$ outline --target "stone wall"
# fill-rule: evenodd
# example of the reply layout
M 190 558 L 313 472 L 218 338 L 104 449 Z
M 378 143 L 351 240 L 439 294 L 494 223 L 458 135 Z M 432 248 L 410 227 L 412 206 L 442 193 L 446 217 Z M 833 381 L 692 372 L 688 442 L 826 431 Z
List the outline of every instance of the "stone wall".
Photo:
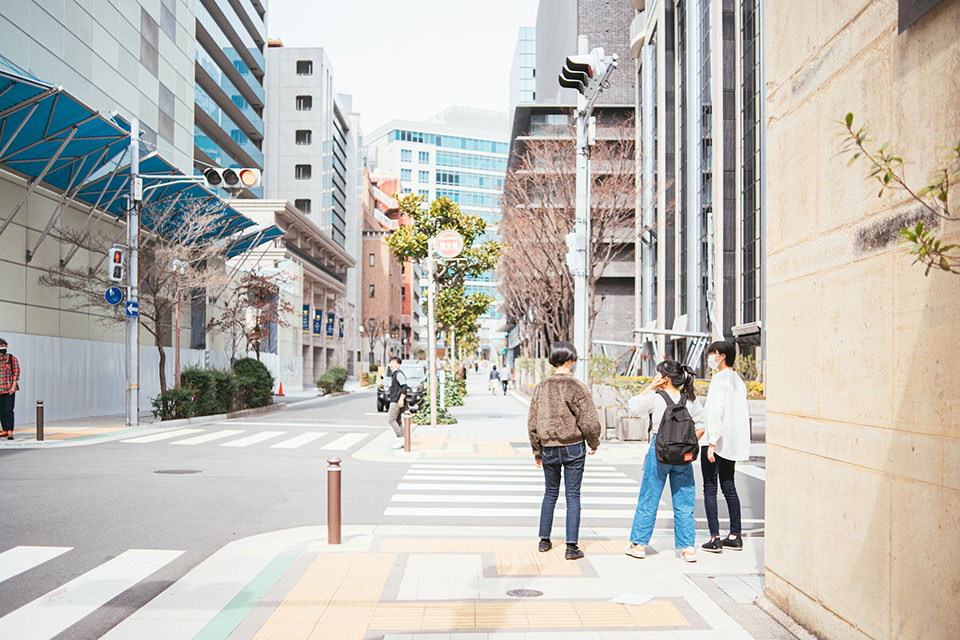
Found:
M 960 548 L 951 540 L 960 527 L 960 340 L 960 276 L 933 272 L 927 278 L 890 231 L 890 219 L 916 209 L 901 193 L 889 191 L 879 198 L 877 183 L 865 180 L 865 164 L 848 167 L 836 124 L 850 111 L 870 128 L 878 146 L 886 139 L 908 163 L 905 176 L 913 184 L 920 184 L 934 168 L 944 166 L 946 149 L 960 137 L 960 103 L 957 98 L 960 63 L 960 2 L 945 0 L 899 36 L 896 0 L 820 0 L 816 2 L 766 2 L 764 28 L 767 90 L 768 288 L 766 555 L 766 594 L 808 628 L 828 638 L 960 638 Z M 945 238 L 960 240 L 960 223 L 943 225 Z M 960 198 L 951 197 L 954 211 L 960 209 Z

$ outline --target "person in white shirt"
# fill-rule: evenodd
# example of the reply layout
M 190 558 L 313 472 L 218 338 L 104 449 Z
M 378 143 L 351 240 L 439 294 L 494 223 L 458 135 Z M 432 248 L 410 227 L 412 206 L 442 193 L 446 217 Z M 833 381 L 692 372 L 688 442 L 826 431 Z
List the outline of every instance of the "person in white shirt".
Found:
M 750 432 L 746 385 L 732 367 L 736 358 L 735 345 L 729 341 L 719 341 L 709 345 L 707 350 L 709 367 L 714 371 L 706 400 L 706 444 L 701 450 L 704 502 L 711 539 L 700 547 L 707 551 L 720 554 L 724 549 L 742 550 L 743 546 L 741 535 L 741 508 L 734 477 L 736 461 L 748 461 L 750 452 Z M 721 539 L 718 517 L 717 494 L 718 481 L 727 505 L 730 523 L 730 531 L 727 538 Z
M 692 369 L 673 360 L 666 360 L 657 365 L 657 375 L 645 391 L 629 400 L 630 412 L 637 416 L 653 415 L 653 434 L 645 460 L 638 502 L 630 534 L 630 544 L 626 550 L 626 555 L 642 559 L 653 532 L 660 500 L 666 481 L 669 476 L 674 519 L 675 545 L 686 562 L 696 562 L 694 509 L 696 500 L 694 471 L 692 463 L 680 465 L 664 464 L 658 460 L 655 451 L 656 436 L 667 409 L 666 401 L 659 392 L 664 390 L 674 404 L 684 403 L 694 423 L 697 439 L 703 435 L 704 411 L 694 391 L 694 373 Z

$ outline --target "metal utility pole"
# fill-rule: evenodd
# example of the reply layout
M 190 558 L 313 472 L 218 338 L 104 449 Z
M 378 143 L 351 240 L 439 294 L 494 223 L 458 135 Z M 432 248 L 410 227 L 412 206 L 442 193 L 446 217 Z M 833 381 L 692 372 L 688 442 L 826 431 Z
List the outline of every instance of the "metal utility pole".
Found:
M 436 272 L 435 239 L 431 238 L 428 242 L 427 269 L 428 287 L 428 357 L 429 379 L 430 413 L 431 427 L 435 428 L 437 424 L 437 376 L 436 367 L 437 363 L 436 354 L 437 348 L 435 314 L 437 286 L 435 278 Z
M 574 280 L 574 343 L 578 356 L 578 364 L 574 376 L 585 383 L 588 371 L 589 347 L 588 335 L 590 306 L 589 301 L 588 280 L 591 264 L 590 191 L 589 147 L 589 134 L 592 110 L 598 96 L 617 63 L 617 55 L 605 56 L 602 47 L 590 51 L 587 36 L 578 36 L 578 55 L 568 57 L 559 77 L 559 85 L 578 90 L 576 113 L 576 139 L 575 143 L 576 163 L 575 219 L 573 230 L 566 238 L 568 247 L 567 262 Z
M 126 426 L 137 426 L 139 422 L 139 357 L 138 248 L 140 225 L 139 213 L 142 200 L 142 180 L 139 175 L 139 118 L 132 118 L 130 126 L 130 199 L 127 215 L 127 242 L 128 254 L 126 310 L 126 336 L 125 351 L 126 373 Z

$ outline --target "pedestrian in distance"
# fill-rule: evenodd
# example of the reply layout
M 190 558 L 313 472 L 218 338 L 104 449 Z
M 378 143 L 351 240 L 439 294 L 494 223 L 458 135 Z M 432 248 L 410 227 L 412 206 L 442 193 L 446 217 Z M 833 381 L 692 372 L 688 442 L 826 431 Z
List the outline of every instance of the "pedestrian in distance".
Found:
M 551 534 L 554 511 L 558 499 L 561 474 L 564 482 L 566 505 L 566 560 L 576 560 L 585 556 L 578 546 L 581 505 L 580 491 L 587 453 L 594 455 L 599 445 L 600 427 L 598 415 L 589 387 L 572 376 L 576 366 L 577 353 L 573 345 L 559 340 L 551 345 L 548 361 L 556 368 L 554 374 L 541 381 L 534 390 L 528 416 L 528 433 L 536 464 L 544 470 L 545 490 L 541 508 L 539 531 L 539 552 L 547 552 L 552 548 Z
M 405 405 L 407 392 L 405 375 L 400 368 L 401 362 L 399 357 L 394 356 L 389 361 L 388 368 L 391 378 L 391 382 L 388 393 L 389 406 L 387 417 L 388 424 L 393 430 L 397 439 L 391 448 L 398 449 L 405 447 L 402 428 L 400 421 L 400 415 Z
M 496 365 L 493 365 L 489 375 L 489 387 L 491 391 L 492 395 L 496 395 L 500 384 L 500 373 L 497 369 Z
M 666 360 L 657 365 L 657 375 L 642 393 L 631 398 L 628 403 L 631 412 L 638 416 L 653 416 L 653 433 L 645 460 L 638 502 L 630 534 L 630 544 L 626 550 L 626 555 L 642 559 L 653 532 L 660 500 L 665 484 L 669 478 L 673 508 L 675 545 L 686 562 L 696 562 L 694 509 L 695 503 L 695 480 L 692 462 L 696 459 L 699 438 L 703 435 L 704 411 L 695 394 L 693 369 L 674 360 Z
M 705 551 L 720 553 L 725 549 L 742 550 L 741 507 L 735 483 L 735 462 L 748 460 L 750 453 L 750 428 L 746 386 L 736 371 L 732 368 L 736 357 L 735 344 L 729 341 L 718 341 L 710 344 L 707 349 L 709 366 L 713 372 L 705 404 L 706 424 L 706 442 L 701 451 L 704 503 L 711 539 L 701 546 Z M 718 517 L 717 495 L 718 479 L 720 488 L 724 496 L 729 516 L 730 530 L 727 538 L 721 539 Z
M 507 394 L 508 388 L 511 377 L 509 367 L 504 367 L 501 373 L 501 382 L 504 396 L 508 395 Z
M 19 389 L 20 368 L 17 358 L 8 352 L 8 345 L 5 339 L 0 338 L 0 429 L 0 437 L 9 440 L 13 440 L 14 422 L 15 394 Z

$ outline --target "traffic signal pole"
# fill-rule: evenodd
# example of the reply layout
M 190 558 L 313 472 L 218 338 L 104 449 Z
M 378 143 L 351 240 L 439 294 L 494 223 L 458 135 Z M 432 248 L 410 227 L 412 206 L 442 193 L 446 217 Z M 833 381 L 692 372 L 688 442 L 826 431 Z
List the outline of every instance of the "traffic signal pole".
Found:
M 142 197 L 142 183 L 139 174 L 139 118 L 132 118 L 130 126 L 130 155 L 131 159 L 130 170 L 130 199 L 127 214 L 127 242 L 128 252 L 126 305 L 132 302 L 138 302 L 138 248 L 140 224 L 139 214 Z M 126 426 L 137 426 L 139 421 L 139 313 L 131 316 L 128 312 L 125 325 L 126 334 L 125 351 L 126 373 Z
M 436 428 L 438 415 L 437 402 L 437 348 L 436 325 L 436 297 L 437 293 L 436 274 L 435 239 L 431 237 L 428 241 L 427 269 L 428 285 L 428 352 L 430 415 L 431 428 Z

